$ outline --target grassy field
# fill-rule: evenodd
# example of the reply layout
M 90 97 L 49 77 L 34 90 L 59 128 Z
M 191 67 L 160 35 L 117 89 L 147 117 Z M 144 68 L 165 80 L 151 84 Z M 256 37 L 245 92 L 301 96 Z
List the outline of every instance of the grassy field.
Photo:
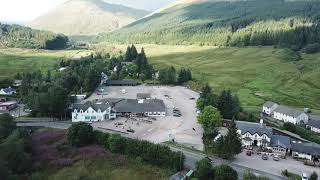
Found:
M 217 93 L 223 89 L 230 89 L 235 93 L 237 93 L 244 107 L 248 110 L 256 111 L 261 108 L 259 106 L 267 100 L 271 100 L 280 103 L 298 107 L 308 107 L 320 109 L 320 86 L 319 82 L 320 76 L 320 54 L 306 55 L 302 55 L 301 61 L 294 61 L 295 56 L 291 51 L 284 49 L 278 49 L 270 47 L 228 48 L 219 48 L 207 46 L 188 46 L 146 45 L 138 45 L 137 48 L 143 47 L 152 64 L 158 69 L 170 66 L 175 66 L 176 68 L 187 67 L 191 69 L 196 79 L 202 82 L 208 82 Z M 122 45 L 113 46 L 105 45 L 107 50 L 116 53 L 115 49 L 119 49 L 124 53 L 126 46 Z
M 37 50 L 15 49 L 0 49 L 0 79 L 13 77 L 17 72 L 28 72 L 33 71 L 39 69 L 43 72 L 45 72 L 50 69 L 51 71 L 59 61 L 63 58 L 70 58 L 77 57 L 81 54 L 87 53 L 88 51 L 71 50 L 69 51 L 53 51 Z

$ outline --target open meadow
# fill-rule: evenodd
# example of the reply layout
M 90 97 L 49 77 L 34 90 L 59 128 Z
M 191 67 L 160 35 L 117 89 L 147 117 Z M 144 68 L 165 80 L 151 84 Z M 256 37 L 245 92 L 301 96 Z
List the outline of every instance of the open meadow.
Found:
M 303 108 L 308 107 L 316 109 L 320 109 L 320 86 L 319 82 L 320 78 L 320 53 L 310 55 L 302 54 L 301 60 L 297 61 L 297 55 L 290 50 L 270 47 L 224 48 L 205 46 L 178 46 L 156 45 L 137 45 L 138 50 L 143 46 L 145 51 L 151 62 L 157 69 L 173 66 L 177 68 L 186 67 L 192 70 L 194 78 L 202 82 L 208 82 L 214 89 L 217 92 L 223 89 L 230 89 L 239 96 L 242 104 L 247 110 L 252 110 L 256 111 L 267 100 L 271 100 L 280 103 Z M 126 45 L 102 45 L 106 50 L 117 54 L 120 50 L 125 53 Z
M 8 78 L 12 78 L 16 73 L 21 72 L 19 73 L 26 72 L 30 72 L 40 69 L 43 73 L 49 70 L 53 70 L 59 61 L 64 58 L 70 58 L 77 57 L 81 54 L 86 54 L 90 51 L 82 50 L 52 51 L 42 50 L 20 49 L 0 49 L 0 79 Z

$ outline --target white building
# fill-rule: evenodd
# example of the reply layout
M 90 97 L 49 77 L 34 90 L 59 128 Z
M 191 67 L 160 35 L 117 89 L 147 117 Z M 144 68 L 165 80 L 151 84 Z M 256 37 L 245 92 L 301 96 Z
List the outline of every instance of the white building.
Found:
M 6 88 L 0 89 L 0 95 L 12 95 L 16 94 L 16 89 L 10 87 Z
M 108 99 L 95 103 L 87 102 L 83 104 L 74 104 L 73 107 L 72 118 L 72 122 L 93 122 L 110 120 L 114 119 L 119 116 L 145 116 L 158 117 L 162 117 L 166 116 L 166 109 L 165 105 L 163 101 L 158 99 L 141 100 L 133 99 Z
M 263 106 L 263 111 L 262 111 L 263 113 L 269 115 L 267 116 L 272 116 L 273 111 L 279 106 L 278 104 L 270 101 L 267 101 Z
M 274 109 L 272 117 L 278 120 L 285 122 L 289 122 L 295 124 L 307 124 L 309 119 L 308 115 L 305 112 L 301 111 L 288 107 L 280 105 L 278 107 Z
M 292 145 L 292 157 L 300 159 L 312 160 L 315 161 L 320 159 L 320 145 L 319 145 L 315 143 L 303 143 L 293 142 Z
M 239 135 L 240 134 L 242 141 L 242 145 L 245 146 L 259 146 L 268 147 L 271 141 L 272 135 L 272 128 L 266 127 L 263 123 L 263 121 L 260 122 L 262 123 L 255 123 L 238 121 L 236 122 L 237 126 Z

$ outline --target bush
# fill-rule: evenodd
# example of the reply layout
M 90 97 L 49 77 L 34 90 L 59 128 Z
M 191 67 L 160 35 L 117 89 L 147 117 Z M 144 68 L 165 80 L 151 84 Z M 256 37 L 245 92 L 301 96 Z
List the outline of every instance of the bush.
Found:
M 317 180 L 318 178 L 318 174 L 315 172 L 314 172 L 310 175 L 309 179 L 312 180 Z
M 68 142 L 73 146 L 84 146 L 92 143 L 93 141 L 93 129 L 91 125 L 84 123 L 75 123 L 77 124 L 73 124 L 68 130 L 67 135 Z
M 94 137 L 95 143 L 96 143 L 103 146 L 104 148 L 109 149 L 109 143 L 108 141 L 109 135 L 108 133 L 104 133 L 100 131 L 96 131 L 98 130 L 94 131 Z
M 227 165 L 220 165 L 222 166 L 218 166 L 214 168 L 214 179 L 217 180 L 236 180 L 238 179 L 238 175 L 236 171 L 234 169 Z
M 208 159 L 204 159 L 199 161 L 196 163 L 196 171 L 195 176 L 200 180 L 214 179 L 213 178 L 213 172 L 212 165 Z
M 16 129 L 16 123 L 14 122 L 14 118 L 9 114 L 1 114 L 0 117 L 0 140 L 7 137 L 7 136 L 11 134 L 14 129 Z
M 126 147 L 126 138 L 119 136 L 121 135 L 116 134 L 112 134 L 109 138 L 108 142 L 109 146 L 111 152 L 115 153 L 124 154 Z

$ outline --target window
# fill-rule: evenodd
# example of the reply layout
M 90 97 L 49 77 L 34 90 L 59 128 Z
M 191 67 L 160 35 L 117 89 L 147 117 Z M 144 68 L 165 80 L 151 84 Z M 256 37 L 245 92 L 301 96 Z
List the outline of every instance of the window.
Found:
M 95 120 L 96 118 L 96 116 L 90 116 L 92 117 L 90 118 Z
M 83 113 L 83 110 L 80 110 L 80 113 Z
M 85 116 L 85 120 L 90 120 L 90 116 Z
M 77 109 L 76 110 L 75 108 L 74 113 L 77 113 Z

